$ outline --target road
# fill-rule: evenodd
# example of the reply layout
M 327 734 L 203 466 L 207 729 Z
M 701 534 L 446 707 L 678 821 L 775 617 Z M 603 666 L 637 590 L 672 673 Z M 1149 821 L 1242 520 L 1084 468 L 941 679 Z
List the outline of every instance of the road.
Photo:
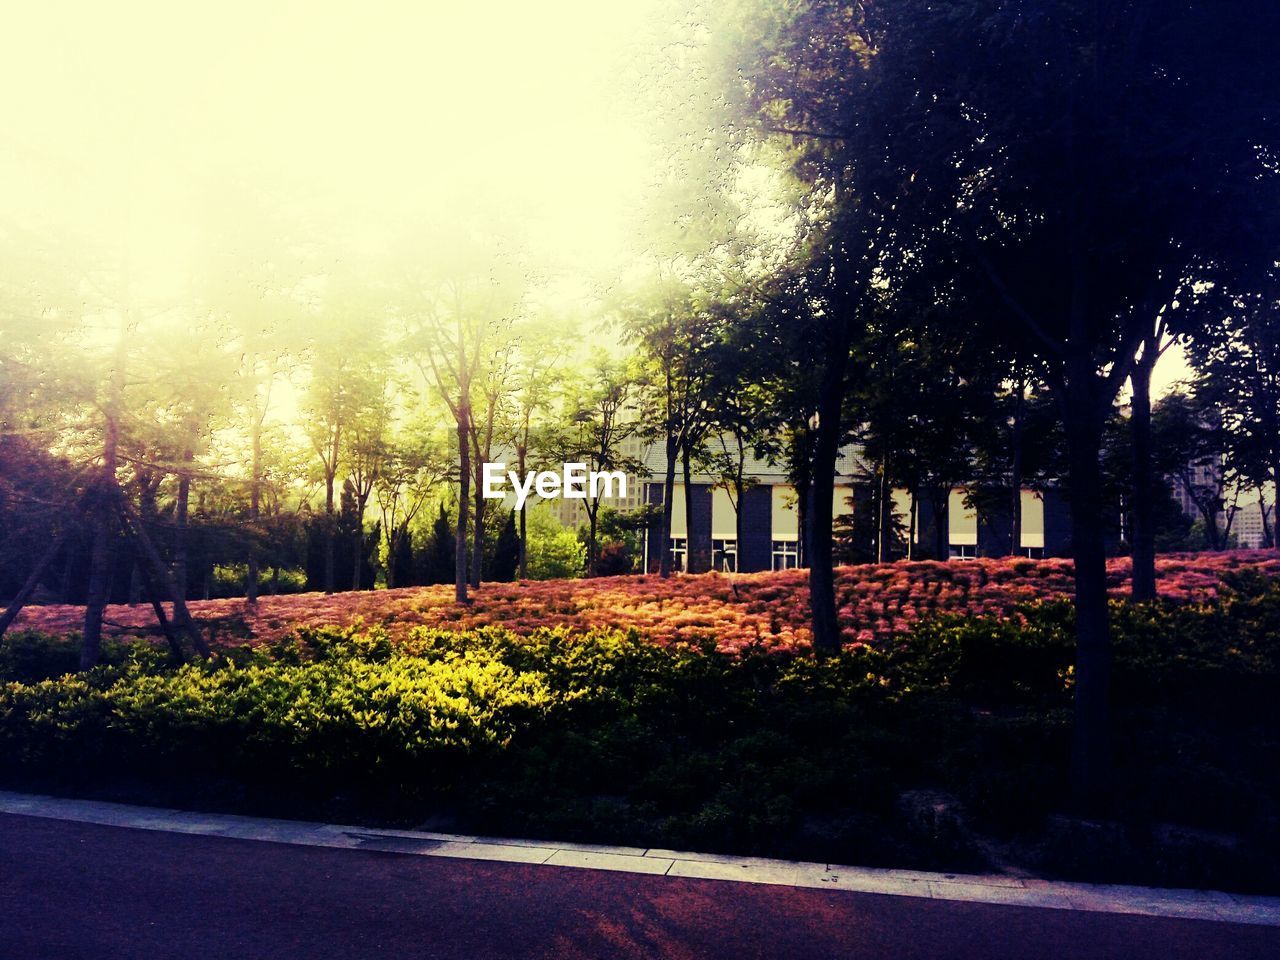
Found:
M 0 960 L 54 960 L 304 958 L 692 958 L 983 958 L 1146 958 L 1202 960 L 1280 957 L 1280 928 L 1178 919 L 995 905 L 507 863 L 494 863 L 159 832 L 5 814 L 0 815 Z

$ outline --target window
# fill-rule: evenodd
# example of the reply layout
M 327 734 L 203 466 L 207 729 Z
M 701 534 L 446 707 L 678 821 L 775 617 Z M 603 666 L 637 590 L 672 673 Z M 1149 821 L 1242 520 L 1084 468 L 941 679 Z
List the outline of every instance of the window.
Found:
M 736 539 L 713 539 L 712 543 L 713 551 L 713 568 L 723 572 L 736 572 L 738 567 L 737 561 L 738 557 L 737 543 Z
M 671 537 L 671 542 L 672 564 L 674 570 L 687 571 L 687 538 L 683 537 Z
M 977 556 L 977 548 L 976 544 L 962 544 L 952 543 L 950 546 L 950 557 L 954 559 L 975 559 Z
M 1032 559 L 1043 559 L 1044 555 L 1044 547 L 1032 547 L 1024 546 L 1021 551 L 1022 555 Z
M 798 567 L 798 546 L 797 541 L 789 540 L 773 540 L 772 545 L 772 570 L 794 569 Z

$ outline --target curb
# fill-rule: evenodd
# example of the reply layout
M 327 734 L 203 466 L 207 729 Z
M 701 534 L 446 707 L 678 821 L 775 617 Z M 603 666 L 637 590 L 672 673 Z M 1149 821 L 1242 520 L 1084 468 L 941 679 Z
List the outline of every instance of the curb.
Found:
M 359 849 L 406 854 L 613 871 L 992 904 L 1280 926 L 1280 898 L 1219 892 L 1048 881 L 999 875 L 948 874 L 824 864 L 668 850 L 495 838 L 204 813 L 0 791 L 0 813 L 157 831 L 347 849 Z

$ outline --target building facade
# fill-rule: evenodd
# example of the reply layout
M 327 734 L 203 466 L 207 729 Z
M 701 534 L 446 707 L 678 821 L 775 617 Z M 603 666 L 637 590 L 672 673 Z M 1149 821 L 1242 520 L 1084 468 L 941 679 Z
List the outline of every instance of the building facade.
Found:
M 764 462 L 750 461 L 746 475 L 749 483 L 742 497 L 740 529 L 737 506 L 730 492 L 719 478 L 703 474 L 692 475 L 688 498 L 679 471 L 673 490 L 670 537 L 662 544 L 661 511 L 665 489 L 662 452 L 650 450 L 646 459 L 650 474 L 643 482 L 643 502 L 654 510 L 644 540 L 645 570 L 658 570 L 663 548 L 671 552 L 673 570 L 689 570 L 691 556 L 697 558 L 694 568 L 746 573 L 804 566 L 797 492 L 777 468 Z M 893 513 L 905 534 L 894 556 L 931 557 L 937 552 L 936 522 L 944 523 L 946 556 L 956 559 L 1010 554 L 1012 498 L 976 498 L 960 488 L 951 491 L 940 519 L 923 500 L 914 505 L 906 491 L 894 491 Z M 1036 491 L 1026 489 L 1020 495 L 1021 531 L 1019 554 L 1031 557 L 1066 555 L 1070 550 L 1069 519 L 1065 501 L 1056 490 Z M 855 451 L 845 451 L 838 461 L 832 508 L 835 527 L 854 537 L 860 510 L 873 510 L 871 472 Z M 993 504 L 979 509 L 973 501 Z

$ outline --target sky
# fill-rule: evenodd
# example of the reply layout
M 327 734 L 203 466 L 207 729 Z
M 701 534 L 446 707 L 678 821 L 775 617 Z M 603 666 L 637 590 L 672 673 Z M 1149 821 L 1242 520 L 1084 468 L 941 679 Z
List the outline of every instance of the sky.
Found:
M 307 239 L 341 253 L 369 253 L 393 244 L 407 230 L 448 232 L 470 217 L 502 223 L 560 272 L 595 276 L 617 266 L 637 231 L 637 213 L 660 146 L 645 93 L 673 7 L 664 0 L 543 0 L 537 3 L 502 1 L 479 4 L 222 3 L 200 7 L 174 3 L 28 4 L 8 12 L 0 46 L 0 83 L 7 92 L 0 113 L 0 203 L 11 223 L 34 229 L 52 224 L 126 249 L 137 271 L 159 287 L 191 272 L 214 240 L 209 224 L 217 223 L 217 243 L 269 244 L 274 220 L 256 215 L 265 206 L 305 222 Z
M 40 3 L 9 10 L 0 40 L 0 230 L 84 237 L 127 256 L 133 282 L 158 297 L 180 298 L 191 283 L 226 262 L 308 246 L 332 261 L 388 259 L 410 239 L 417 251 L 492 250 L 513 245 L 530 254 L 551 312 L 567 316 L 631 263 L 644 245 L 646 207 L 670 125 L 688 91 L 672 73 L 671 37 L 690 15 L 680 0 L 542 0 L 536 3 L 221 3 L 208 7 L 128 0 L 115 4 Z M 1187 374 L 1176 349 L 1156 369 L 1156 394 Z

